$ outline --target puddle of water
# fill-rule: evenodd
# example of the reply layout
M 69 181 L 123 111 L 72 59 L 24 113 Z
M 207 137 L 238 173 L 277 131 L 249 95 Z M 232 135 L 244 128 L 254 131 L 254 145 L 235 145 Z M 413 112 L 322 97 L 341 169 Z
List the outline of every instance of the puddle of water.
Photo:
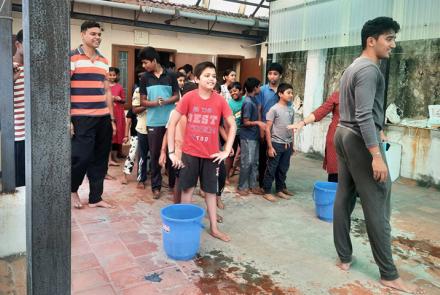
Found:
M 152 274 L 144 277 L 145 280 L 158 283 L 162 281 L 162 278 L 160 277 L 163 273 L 164 272 L 160 273 L 156 273 L 156 272 Z
M 366 227 L 365 220 L 357 218 L 352 218 L 351 221 L 351 234 L 355 237 L 362 237 L 368 239 Z
M 261 294 L 282 295 L 299 294 L 295 289 L 284 290 L 276 286 L 272 279 L 268 275 L 262 274 L 250 264 L 240 263 L 236 263 L 231 258 L 226 256 L 220 251 L 215 250 L 210 252 L 206 255 L 197 257 L 194 261 L 202 269 L 204 274 L 196 284 L 203 294 L 210 294 L 214 295 L 221 294 Z
M 440 259 L 440 247 L 433 246 L 428 240 L 414 240 L 407 238 L 406 238 L 399 236 L 394 239 L 394 241 L 396 241 L 400 244 L 408 247 L 415 250 L 417 252 L 418 252 L 432 256 L 436 258 Z
M 435 277 L 440 278 L 440 248 L 433 245 L 427 240 L 415 240 L 399 236 L 393 239 L 393 253 L 397 255 L 404 260 L 408 260 L 410 259 L 419 263 L 426 266 L 429 272 Z

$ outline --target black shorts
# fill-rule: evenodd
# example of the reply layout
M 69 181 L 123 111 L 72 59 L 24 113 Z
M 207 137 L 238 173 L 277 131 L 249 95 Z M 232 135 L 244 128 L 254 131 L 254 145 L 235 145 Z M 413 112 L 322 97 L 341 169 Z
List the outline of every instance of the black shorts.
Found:
M 196 186 L 199 178 L 200 178 L 200 186 L 203 191 L 207 193 L 215 194 L 220 191 L 219 186 L 219 176 L 220 168 L 218 164 L 213 162 L 212 159 L 201 158 L 182 153 L 182 161 L 185 167 L 179 170 L 179 186 L 180 190 L 185 190 Z
M 233 152 L 234 150 L 234 155 L 229 157 L 234 158 L 237 152 L 238 148 L 240 144 L 240 139 L 239 135 L 236 135 L 234 139 L 234 141 L 232 146 Z

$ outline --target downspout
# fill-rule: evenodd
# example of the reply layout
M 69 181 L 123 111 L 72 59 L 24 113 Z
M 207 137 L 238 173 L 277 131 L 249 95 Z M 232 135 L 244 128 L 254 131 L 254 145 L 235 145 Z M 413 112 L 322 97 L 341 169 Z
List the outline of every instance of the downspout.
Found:
M 179 10 L 180 16 L 188 18 L 209 21 L 214 21 L 231 24 L 254 27 L 263 28 L 268 28 L 270 24 L 266 21 L 260 21 L 253 19 L 240 19 L 226 16 L 218 15 L 205 15 L 192 12 L 185 11 Z M 122 3 L 109 1 L 97 0 L 74 0 L 74 2 L 88 4 L 93 5 L 97 5 L 115 8 L 131 10 L 137 11 L 141 11 L 145 13 L 151 13 L 165 15 L 170 16 L 174 16 L 176 12 L 176 9 L 170 9 L 141 5 Z

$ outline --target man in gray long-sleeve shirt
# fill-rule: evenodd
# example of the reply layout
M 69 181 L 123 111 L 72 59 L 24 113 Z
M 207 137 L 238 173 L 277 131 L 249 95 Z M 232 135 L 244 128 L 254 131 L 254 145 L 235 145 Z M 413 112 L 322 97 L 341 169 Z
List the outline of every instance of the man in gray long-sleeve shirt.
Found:
M 350 238 L 350 218 L 356 202 L 356 190 L 360 197 L 365 218 L 367 231 L 374 258 L 379 268 L 381 277 L 380 284 L 410 293 L 418 292 L 416 286 L 405 283 L 401 280 L 393 261 L 391 248 L 390 207 L 390 200 L 391 184 L 381 142 L 384 137 L 383 131 L 384 119 L 384 102 L 385 80 L 377 64 L 380 59 L 389 58 L 390 52 L 395 46 L 395 37 L 400 28 L 399 24 L 389 17 L 379 17 L 364 24 L 361 35 L 363 50 L 361 56 L 354 61 L 345 71 L 340 82 L 340 121 L 334 138 L 338 159 L 338 174 L 339 181 L 334 208 L 334 242 L 341 263 L 339 265 L 341 269 L 348 270 L 352 262 L 352 246 Z

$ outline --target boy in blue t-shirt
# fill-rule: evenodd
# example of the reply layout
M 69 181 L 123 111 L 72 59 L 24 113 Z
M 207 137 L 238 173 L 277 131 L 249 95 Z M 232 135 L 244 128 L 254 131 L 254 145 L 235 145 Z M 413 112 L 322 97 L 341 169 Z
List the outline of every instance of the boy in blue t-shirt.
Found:
M 263 195 L 263 193 L 257 184 L 258 161 L 259 147 L 259 139 L 260 129 L 265 129 L 265 124 L 259 120 L 259 116 L 256 98 L 260 90 L 260 81 L 257 79 L 252 77 L 245 80 L 244 87 L 246 91 L 246 97 L 242 105 L 241 118 L 240 143 L 241 152 L 239 182 L 237 193 L 242 196 L 248 195 L 250 191 L 255 194 Z
M 240 136 L 239 131 L 240 133 L 241 119 L 241 111 L 244 99 L 244 97 L 242 97 L 241 86 L 239 82 L 233 82 L 228 88 L 232 99 L 229 100 L 228 103 L 231 109 L 237 125 L 237 130 L 232 149 L 233 149 L 234 153 L 229 156 L 225 161 L 226 167 L 226 183 L 229 184 L 229 178 L 231 177 L 230 173 L 234 162 L 234 158 L 236 157 L 238 150 L 239 145 L 240 147 Z

